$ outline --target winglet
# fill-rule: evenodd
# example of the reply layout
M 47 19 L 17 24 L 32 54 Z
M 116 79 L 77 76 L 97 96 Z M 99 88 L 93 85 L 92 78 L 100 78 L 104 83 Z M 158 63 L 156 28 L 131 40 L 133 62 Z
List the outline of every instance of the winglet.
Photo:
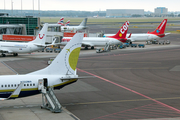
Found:
M 24 82 L 21 82 L 19 85 L 11 95 L 7 98 L 0 98 L 0 100 L 3 100 L 14 99 L 18 97 L 24 84 Z

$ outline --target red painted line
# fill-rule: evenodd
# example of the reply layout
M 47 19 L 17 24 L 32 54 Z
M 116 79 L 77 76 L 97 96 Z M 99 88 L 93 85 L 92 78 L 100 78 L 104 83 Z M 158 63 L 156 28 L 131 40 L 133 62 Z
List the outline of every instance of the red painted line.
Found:
M 115 85 L 122 88 L 134 93 L 146 98 L 155 102 L 162 105 L 163 106 L 164 106 L 173 110 L 179 113 L 180 115 L 180 110 L 168 105 L 154 99 L 145 95 L 140 93 L 128 88 L 123 86 L 111 81 L 96 75 L 86 71 L 82 70 L 78 68 L 76 69 L 79 70 L 81 72 L 83 72 L 89 74 L 98 78 L 105 81 Z

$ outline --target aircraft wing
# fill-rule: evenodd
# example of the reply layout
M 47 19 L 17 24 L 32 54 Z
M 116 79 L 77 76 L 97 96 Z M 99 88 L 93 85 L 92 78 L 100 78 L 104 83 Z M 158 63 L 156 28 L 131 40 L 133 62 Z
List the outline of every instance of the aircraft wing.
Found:
M 14 99 L 18 97 L 24 84 L 24 82 L 21 82 L 20 84 L 11 95 L 7 98 L 0 98 L 0 100 L 3 100 Z
M 46 45 L 40 44 L 33 44 L 39 47 L 46 47 Z
M 82 42 L 82 46 L 94 46 L 94 44 L 87 42 Z

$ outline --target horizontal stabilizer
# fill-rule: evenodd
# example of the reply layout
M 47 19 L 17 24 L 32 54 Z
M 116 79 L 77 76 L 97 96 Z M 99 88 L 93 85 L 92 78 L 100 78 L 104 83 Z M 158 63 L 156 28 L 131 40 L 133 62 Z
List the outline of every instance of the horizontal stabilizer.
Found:
M 65 80 L 78 79 L 84 79 L 91 78 L 95 78 L 95 76 L 83 76 L 81 77 L 77 77 L 65 78 L 60 78 L 61 80 Z

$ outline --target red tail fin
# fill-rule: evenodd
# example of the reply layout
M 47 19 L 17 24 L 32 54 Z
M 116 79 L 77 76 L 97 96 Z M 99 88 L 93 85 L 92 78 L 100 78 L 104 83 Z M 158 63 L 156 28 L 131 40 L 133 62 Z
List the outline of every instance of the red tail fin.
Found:
M 126 36 L 128 29 L 129 25 L 129 21 L 126 21 L 117 33 L 117 34 L 113 36 L 109 36 L 110 38 L 121 39 L 125 39 L 126 37 Z
M 149 33 L 152 34 L 156 34 L 154 35 L 164 34 L 165 29 L 166 27 L 167 19 L 164 19 L 158 27 L 152 32 Z

